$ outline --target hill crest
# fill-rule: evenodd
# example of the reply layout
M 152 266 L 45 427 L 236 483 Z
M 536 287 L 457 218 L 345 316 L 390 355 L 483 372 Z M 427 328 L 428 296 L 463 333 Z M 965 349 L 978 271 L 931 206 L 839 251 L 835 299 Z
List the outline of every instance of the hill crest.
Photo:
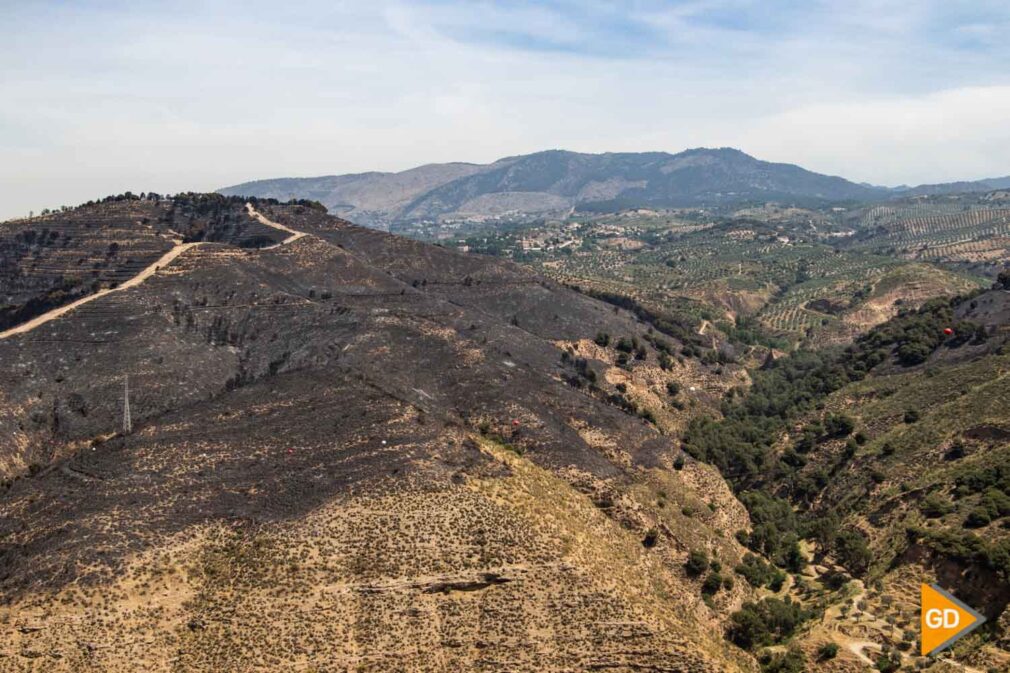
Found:
M 613 152 L 590 154 L 557 149 L 502 158 L 490 164 L 430 164 L 398 173 L 371 173 L 313 178 L 285 178 L 244 183 L 219 190 L 221 194 L 277 198 L 313 198 L 337 213 L 359 223 L 380 228 L 406 222 L 466 218 L 532 217 L 564 213 L 573 209 L 700 206 L 753 201 L 788 200 L 809 203 L 880 199 L 889 193 L 885 189 L 859 185 L 838 177 L 818 174 L 790 164 L 761 161 L 735 148 L 692 148 L 676 154 L 664 152 Z

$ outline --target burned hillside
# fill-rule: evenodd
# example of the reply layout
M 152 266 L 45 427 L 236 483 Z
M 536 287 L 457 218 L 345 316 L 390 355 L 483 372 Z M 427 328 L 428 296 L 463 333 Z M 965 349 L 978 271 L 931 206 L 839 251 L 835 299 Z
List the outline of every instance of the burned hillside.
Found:
M 88 230 L 89 217 L 130 207 L 126 229 L 176 255 L 138 280 L 98 289 L 92 299 L 55 316 L 41 311 L 29 328 L 0 338 L 0 476 L 1 626 L 15 649 L 0 658 L 0 670 L 27 670 L 37 651 L 59 669 L 129 669 L 132 637 L 160 633 L 147 661 L 152 669 L 167 669 L 173 651 L 196 670 L 220 670 L 295 657 L 313 666 L 389 670 L 389 637 L 414 654 L 404 670 L 536 670 L 591 666 L 628 670 L 675 660 L 686 670 L 748 669 L 750 659 L 721 642 L 716 607 L 737 605 L 747 590 L 729 583 L 706 604 L 681 567 L 689 551 L 700 548 L 734 565 L 742 552 L 730 533 L 748 526 L 746 513 L 713 469 L 685 458 L 664 428 L 688 407 L 705 408 L 746 375 L 729 366 L 714 371 L 626 312 L 573 292 L 509 263 L 457 253 L 350 225 L 308 204 L 246 203 L 219 196 L 201 211 L 191 194 L 177 201 L 131 199 L 93 204 L 59 216 Z M 318 603 L 326 625 L 281 619 L 289 601 Z M 129 376 L 132 433 L 121 432 L 124 380 Z M 168 602 L 155 611 L 130 607 L 156 594 Z M 73 236 L 90 254 L 108 242 Z M 282 643 L 267 637 L 273 628 L 286 634 Z M 598 346 L 600 334 L 613 335 L 613 345 Z M 27 621 L 44 625 L 39 630 L 17 630 Z M 636 344 L 629 357 L 617 342 Z M 72 635 L 54 625 L 74 622 Z M 433 645 L 445 662 L 430 659 Z

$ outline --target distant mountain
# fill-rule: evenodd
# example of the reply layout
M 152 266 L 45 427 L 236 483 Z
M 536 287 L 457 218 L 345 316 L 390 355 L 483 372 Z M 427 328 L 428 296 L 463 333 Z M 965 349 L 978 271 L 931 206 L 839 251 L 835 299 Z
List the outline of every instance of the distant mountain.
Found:
M 914 187 L 900 187 L 893 190 L 895 194 L 905 197 L 910 196 L 930 196 L 974 192 L 986 192 L 1010 188 L 1010 176 L 986 179 L 974 181 L 958 181 L 949 183 L 925 184 Z
M 396 173 L 370 172 L 355 174 L 309 178 L 285 178 L 254 181 L 219 190 L 224 195 L 253 196 L 286 200 L 293 198 L 304 198 L 318 201 L 326 205 L 330 212 L 347 217 L 366 225 L 380 225 L 391 220 L 415 199 L 431 190 L 454 180 L 463 178 L 486 169 L 486 166 L 463 163 L 431 164 Z
M 334 212 L 359 223 L 384 228 L 393 223 L 440 219 L 481 219 L 563 213 L 570 210 L 610 210 L 618 208 L 707 206 L 758 201 L 782 201 L 811 204 L 845 201 L 868 201 L 889 197 L 890 189 L 856 184 L 845 179 L 815 173 L 794 165 L 765 162 L 732 148 L 710 149 L 702 148 L 671 154 L 662 152 L 586 154 L 557 150 L 504 158 L 487 165 L 463 164 L 433 164 L 398 173 L 370 173 L 312 178 L 288 178 L 244 183 L 219 190 L 223 194 L 288 199 L 293 197 L 318 200 Z

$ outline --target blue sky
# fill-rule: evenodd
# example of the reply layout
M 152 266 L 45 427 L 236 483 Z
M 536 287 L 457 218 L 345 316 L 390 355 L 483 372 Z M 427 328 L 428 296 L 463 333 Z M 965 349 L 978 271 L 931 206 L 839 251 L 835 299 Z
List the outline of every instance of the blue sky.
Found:
M 699 146 L 735 146 L 764 159 L 793 162 L 818 171 L 886 185 L 1010 175 L 1010 3 L 868 0 L 787 2 L 766 0 L 473 2 L 392 0 L 305 2 L 130 2 L 108 1 L 41 2 L 0 0 L 5 32 L 0 58 L 0 218 L 124 191 L 209 190 L 252 178 L 405 169 L 422 163 L 454 160 L 486 162 L 499 157 L 551 148 L 591 151 L 679 150 Z

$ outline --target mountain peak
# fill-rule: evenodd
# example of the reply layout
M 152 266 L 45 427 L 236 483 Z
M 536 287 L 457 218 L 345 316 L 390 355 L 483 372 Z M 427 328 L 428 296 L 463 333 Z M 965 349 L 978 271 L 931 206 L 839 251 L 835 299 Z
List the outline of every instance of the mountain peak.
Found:
M 572 210 L 647 207 L 689 207 L 775 201 L 802 204 L 812 204 L 881 198 L 885 191 L 808 171 L 794 165 L 765 162 L 732 147 L 697 147 L 674 154 L 666 152 L 611 152 L 595 154 L 556 149 L 501 158 L 490 164 L 431 164 L 401 173 L 309 179 L 246 183 L 221 190 L 225 194 L 281 198 L 300 197 L 318 200 L 350 220 L 386 229 L 424 220 L 453 219 L 522 218 L 564 214 Z

